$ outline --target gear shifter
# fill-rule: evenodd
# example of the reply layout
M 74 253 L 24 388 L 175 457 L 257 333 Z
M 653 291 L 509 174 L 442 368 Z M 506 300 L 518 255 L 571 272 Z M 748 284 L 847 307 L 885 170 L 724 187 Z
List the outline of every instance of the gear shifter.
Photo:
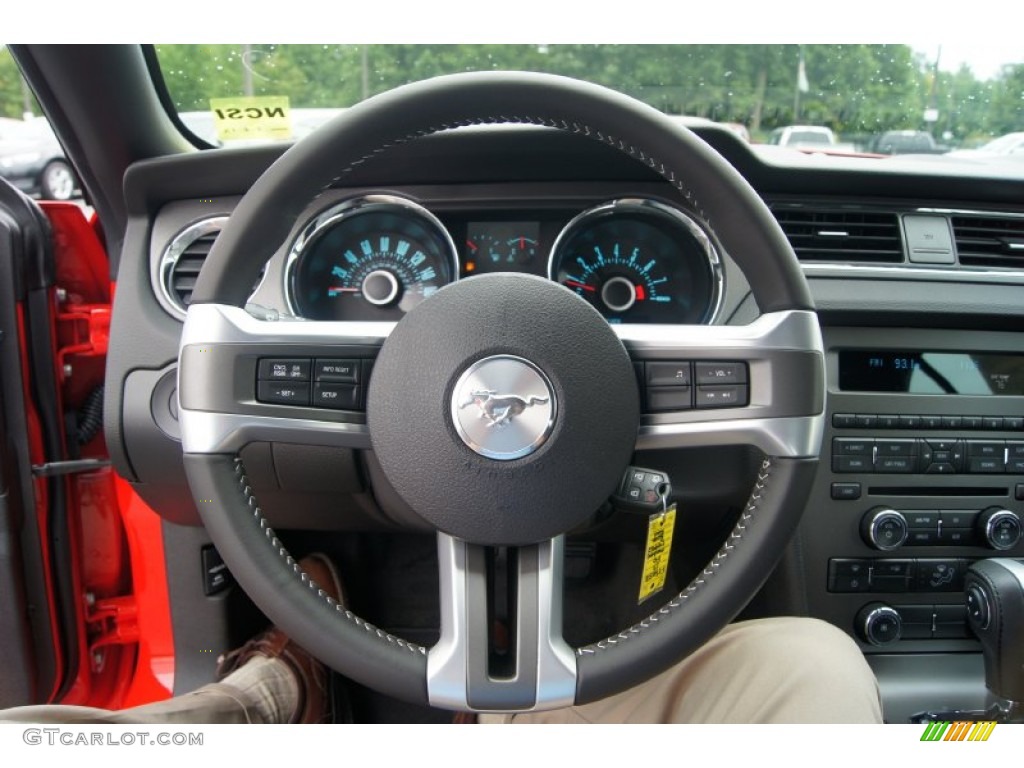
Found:
M 971 565 L 966 577 L 965 586 L 969 625 L 981 642 L 983 648 L 986 685 L 996 696 L 1011 701 L 1011 709 L 1016 709 L 1019 716 L 1024 700 L 1024 563 L 1008 558 L 994 558 L 979 561 Z

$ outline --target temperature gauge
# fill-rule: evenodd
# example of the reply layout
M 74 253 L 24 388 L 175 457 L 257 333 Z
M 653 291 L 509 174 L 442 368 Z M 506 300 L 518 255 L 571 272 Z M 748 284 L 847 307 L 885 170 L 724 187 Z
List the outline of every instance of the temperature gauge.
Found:
M 465 268 L 465 275 L 484 273 L 506 271 L 521 272 L 538 272 L 539 222 L 470 222 L 467 229 Z

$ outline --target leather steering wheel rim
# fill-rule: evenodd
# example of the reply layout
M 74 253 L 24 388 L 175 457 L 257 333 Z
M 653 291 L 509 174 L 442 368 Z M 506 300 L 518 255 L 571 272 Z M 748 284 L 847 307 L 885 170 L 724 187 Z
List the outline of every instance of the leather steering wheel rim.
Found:
M 498 707 L 453 704 L 430 688 L 429 650 L 370 625 L 326 596 L 301 570 L 264 518 L 236 450 L 195 448 L 202 440 L 196 409 L 185 395 L 210 381 L 201 364 L 202 338 L 212 308 L 245 306 L 247 289 L 272 251 L 283 242 L 311 200 L 389 147 L 443 130 L 484 123 L 523 123 L 565 130 L 612 146 L 658 172 L 682 194 L 744 272 L 761 312 L 802 317 L 805 342 L 791 346 L 813 358 L 813 394 L 792 451 L 768 453 L 744 511 L 725 543 L 699 577 L 642 622 L 600 642 L 572 650 L 573 689 L 536 704 L 540 707 L 587 703 L 623 690 L 659 673 L 700 646 L 740 611 L 771 572 L 796 524 L 818 460 L 824 392 L 821 346 L 809 290 L 792 250 L 768 209 L 735 169 L 697 137 L 652 108 L 605 88 L 561 77 L 529 73 L 474 73 L 446 76 L 406 86 L 361 103 L 285 152 L 245 195 L 213 247 L 197 283 L 183 336 L 179 380 L 186 471 L 204 524 L 236 578 L 263 611 L 300 644 L 340 672 L 369 687 L 412 702 L 475 709 Z

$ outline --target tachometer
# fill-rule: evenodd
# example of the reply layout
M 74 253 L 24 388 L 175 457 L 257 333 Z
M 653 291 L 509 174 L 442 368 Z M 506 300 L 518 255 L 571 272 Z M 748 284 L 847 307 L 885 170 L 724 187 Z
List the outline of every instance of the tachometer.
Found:
M 286 293 L 293 312 L 302 317 L 319 320 L 397 320 L 422 300 L 457 278 L 457 255 L 451 237 L 440 222 L 422 206 L 403 198 L 381 195 L 373 195 L 347 201 L 324 212 L 306 227 L 291 249 L 286 272 Z
M 711 241 L 695 221 L 679 210 L 653 200 L 623 199 L 595 207 L 576 217 L 562 231 L 554 245 L 549 264 L 549 277 L 577 293 L 613 323 L 706 323 L 713 319 L 720 300 L 722 283 L 721 262 Z

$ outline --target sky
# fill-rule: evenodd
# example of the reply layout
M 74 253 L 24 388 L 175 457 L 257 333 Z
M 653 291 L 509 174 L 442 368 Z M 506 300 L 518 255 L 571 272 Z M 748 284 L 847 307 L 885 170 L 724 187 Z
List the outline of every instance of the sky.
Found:
M 933 42 L 920 44 L 911 43 L 914 49 L 925 54 L 928 61 L 933 61 L 939 56 L 940 69 L 948 71 L 957 71 L 962 63 L 966 63 L 978 79 L 989 79 L 997 75 L 1004 64 L 1024 63 L 1024 42 L 1011 43 L 996 40 L 972 45 L 959 42 L 946 42 L 941 44 Z
M 992 77 L 1006 63 L 1024 63 L 1024 43 L 1020 33 L 1021 13 L 1007 10 L 1016 6 L 1005 0 L 976 0 L 945 7 L 893 0 L 859 0 L 855 3 L 838 3 L 833 0 L 736 0 L 719 4 L 692 0 L 639 0 L 624 14 L 619 5 L 602 5 L 594 0 L 506 0 L 497 4 L 480 0 L 387 0 L 386 4 L 330 0 L 292 0 L 272 13 L 248 13 L 244 2 L 211 3 L 207 0 L 173 0 L 173 14 L 162 14 L 158 26 L 138 10 L 137 0 L 91 0 L 84 7 L 80 0 L 48 0 L 44 3 L 15 2 L 4 8 L 2 42 L 140 42 L 163 43 L 201 42 L 476 43 L 907 43 L 933 60 L 942 40 L 941 69 L 954 71 L 965 61 L 980 78 Z

